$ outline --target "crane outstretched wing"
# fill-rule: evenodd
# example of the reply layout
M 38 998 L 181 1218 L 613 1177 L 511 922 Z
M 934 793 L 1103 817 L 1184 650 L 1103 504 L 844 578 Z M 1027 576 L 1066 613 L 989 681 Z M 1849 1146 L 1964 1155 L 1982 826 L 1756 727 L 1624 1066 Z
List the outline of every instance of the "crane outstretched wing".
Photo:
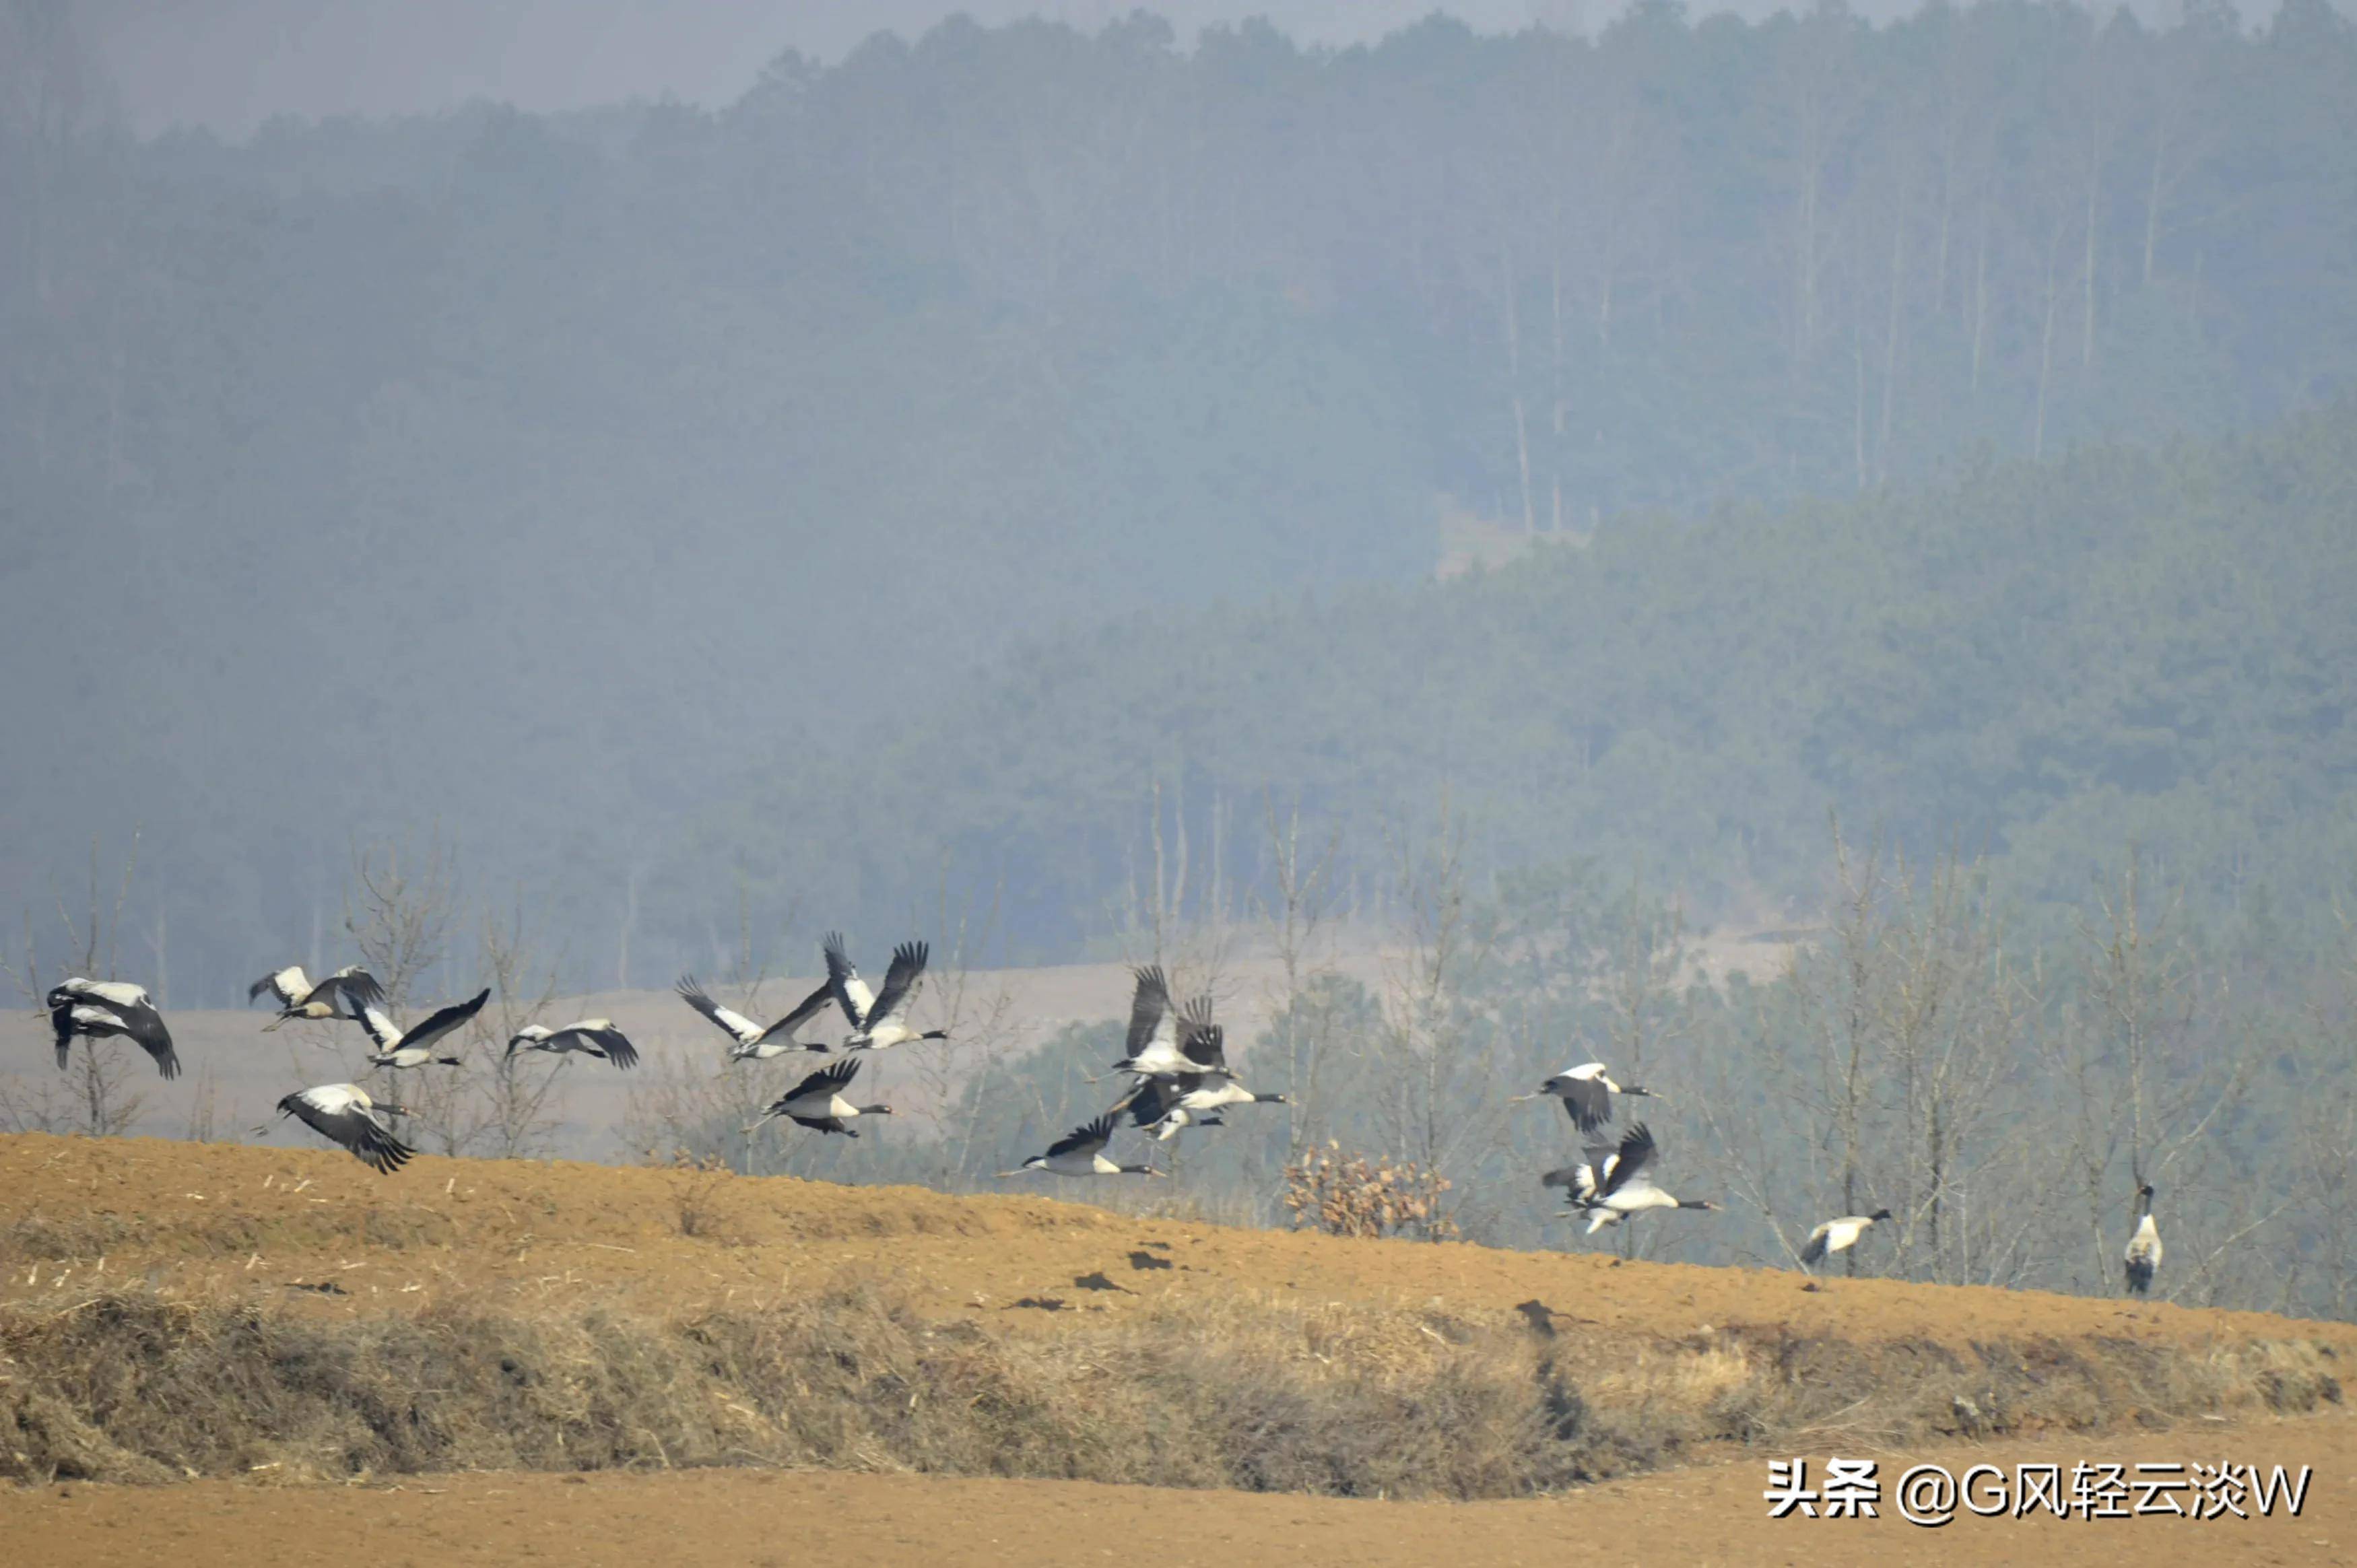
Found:
M 929 944 L 920 940 L 902 943 L 895 949 L 883 985 L 866 1016 L 869 1027 L 884 1019 L 901 1016 L 912 1003 L 929 960 Z
M 761 1026 L 744 1015 L 716 1002 L 702 987 L 694 975 L 683 975 L 676 983 L 675 989 L 687 1004 L 742 1044 L 751 1044 L 759 1039 L 764 1032 Z
M 1072 1154 L 1102 1149 L 1112 1136 L 1116 1118 L 1115 1113 L 1110 1112 L 1091 1122 L 1072 1130 L 1050 1144 L 1045 1155 L 1049 1158 Z
M 403 1047 L 425 1047 L 463 1026 L 479 1013 L 486 1004 L 490 993 L 488 987 L 468 1001 L 450 1004 L 437 1010 L 400 1036 L 399 1040 Z M 367 1025 L 364 1014 L 364 1023 L 373 1036 L 378 1033 L 373 1025 Z
M 823 940 L 823 953 L 830 988 L 854 1030 L 864 1028 L 873 1010 L 873 994 L 848 957 L 844 937 L 838 932 L 830 932 Z

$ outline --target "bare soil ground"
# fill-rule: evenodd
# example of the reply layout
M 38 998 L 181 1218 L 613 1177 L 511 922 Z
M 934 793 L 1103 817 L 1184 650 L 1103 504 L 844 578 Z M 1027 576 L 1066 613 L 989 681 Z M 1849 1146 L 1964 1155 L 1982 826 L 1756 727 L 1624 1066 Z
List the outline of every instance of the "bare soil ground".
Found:
M 1789 1271 L 1629 1262 L 1606 1257 L 1356 1240 L 1130 1216 L 1039 1192 L 1054 1179 L 1032 1175 L 1033 1191 L 1001 1197 L 583 1164 L 419 1159 L 383 1178 L 339 1152 L 133 1139 L 96 1141 L 33 1135 L 0 1137 L 0 1303 L 62 1308 L 107 1283 L 136 1280 L 188 1301 L 260 1289 L 335 1316 L 430 1308 L 444 1297 L 491 1293 L 541 1309 L 585 1303 L 651 1313 L 811 1297 L 848 1278 L 888 1277 L 940 1315 L 997 1321 L 1140 1312 L 1174 1298 L 1223 1296 L 1277 1305 L 1347 1305 L 1506 1316 L 1534 1299 L 1574 1326 L 1669 1338 L 1749 1325 L 1774 1325 L 1799 1336 L 1948 1344 L 2087 1337 L 2200 1344 L 2283 1336 L 2289 1325 L 2276 1316 L 2027 1292 L 1804 1276 Z M 2357 1326 L 2301 1324 L 2299 1334 L 2357 1353 Z
M 1962 1518 L 1937 1531 L 1908 1524 L 1888 1508 L 1875 1520 L 1769 1520 L 1762 1498 L 1765 1456 L 1599 1485 L 1546 1499 L 1442 1504 L 1219 1493 L 1068 1482 L 733 1470 L 652 1475 L 465 1475 L 367 1487 L 276 1487 L 227 1480 L 158 1490 L 81 1484 L 0 1492 L 0 1533 L 16 1562 L 141 1568 L 156 1562 L 296 1568 L 349 1555 L 388 1565 L 521 1563 L 736 1564 L 841 1562 L 944 1568 L 1021 1568 L 1146 1561 L 1163 1568 L 1231 1568 L 1260 1563 L 1553 1568 L 1587 1557 L 1638 1563 L 1878 1568 L 1899 1558 L 1946 1563 L 2214 1568 L 2216 1564 L 2344 1564 L 2357 1560 L 2357 1418 L 2333 1416 L 2175 1434 L 1946 1447 L 1883 1459 L 1886 1478 L 1908 1464 L 2025 1463 L 2235 1461 L 2317 1467 L 2301 1517 L 2088 1520 Z
M 420 1160 L 387 1179 L 334 1151 L 0 1136 L 0 1472 L 22 1477 L 200 1476 L 179 1485 L 122 1487 L 79 1479 L 0 1490 L 0 1539 L 24 1562 L 307 1561 L 363 1542 L 371 1561 L 794 1562 L 841 1554 L 882 1563 L 1547 1563 L 1607 1549 L 1637 1561 L 1847 1564 L 1899 1550 L 1963 1563 L 2357 1563 L 2357 1420 L 2338 1412 L 2357 1326 L 2120 1301 L 1257 1231 L 1110 1210 L 1031 1193 L 996 1197 L 580 1164 Z M 1832 1451 L 1893 1460 L 2232 1461 L 2318 1466 L 2304 1520 L 1961 1520 L 1936 1533 L 1898 1522 L 1767 1521 L 1760 1496 L 1768 1456 Z M 253 1382 L 221 1396 L 243 1434 L 202 1444 L 151 1410 L 158 1385 L 122 1380 L 123 1365 L 178 1358 L 200 1376 Z M 582 1365 L 638 1357 L 579 1396 L 536 1380 L 504 1412 L 506 1356 Z M 1301 1429 L 1240 1482 L 1216 1463 L 1222 1445 L 1280 1417 Z M 385 1356 L 432 1353 L 435 1380 L 489 1379 L 490 1402 L 452 1389 L 406 1391 Z M 1194 1405 L 1115 1465 L 1092 1459 L 1175 1401 Z M 1091 1476 L 1280 1488 L 1259 1493 L 997 1477 Z M 1353 1470 L 1301 1464 L 1380 1420 Z M 1582 1458 L 1552 1467 L 1557 1419 L 1577 1419 Z M 1385 1488 L 1515 1500 L 1444 1503 L 1369 1500 Z M 935 1413 L 966 1397 L 996 1402 L 988 1423 Z M 439 1423 L 438 1445 L 401 1446 L 416 1423 Z

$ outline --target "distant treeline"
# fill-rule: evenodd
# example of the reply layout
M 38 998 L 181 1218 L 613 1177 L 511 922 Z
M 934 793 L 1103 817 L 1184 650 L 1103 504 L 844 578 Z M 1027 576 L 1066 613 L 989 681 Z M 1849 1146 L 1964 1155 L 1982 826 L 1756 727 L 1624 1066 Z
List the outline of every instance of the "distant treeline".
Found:
M 1302 803 L 1314 836 L 1333 834 L 1357 903 L 1374 909 L 1394 844 L 1455 812 L 1469 832 L 1469 864 L 1492 871 L 1592 857 L 1678 890 L 1693 912 L 1822 913 L 1829 810 L 1924 859 L 1949 848 L 1988 858 L 1997 897 L 2050 935 L 2131 850 L 2208 925 L 2281 957 L 2289 973 L 2340 938 L 2332 912 L 2357 865 L 2357 403 L 2263 438 L 2157 453 L 2115 446 L 2039 466 L 1993 466 L 1920 492 L 1625 521 L 1484 576 L 1240 607 L 1174 609 L 1028 650 L 938 718 L 848 770 L 787 773 L 706 827 L 692 863 L 746 866 L 763 907 L 856 900 L 862 886 L 920 889 L 939 865 L 1009 900 L 1012 923 L 1050 951 L 1150 917 L 1157 903 L 1239 913 L 1269 875 L 1266 809 Z
M 2291 0 L 2257 33 L 2210 5 L 2167 32 L 2062 5 L 1941 7 L 1878 29 L 1832 7 L 1753 25 L 1644 5 L 1593 39 L 1424 24 L 1368 50 L 1303 50 L 1264 27 L 1213 30 L 1185 52 L 1150 16 L 1100 30 L 945 24 L 912 44 L 880 37 L 831 69 L 784 58 L 737 104 L 273 125 L 237 147 L 195 134 L 130 143 L 42 7 L 0 15 L 0 719 L 7 727 L 0 884 L 43 906 L 88 846 L 141 822 L 192 1001 L 332 929 L 353 845 L 441 824 L 484 891 L 520 889 L 587 980 L 612 977 L 623 927 L 650 967 L 705 950 L 737 921 L 900 920 L 947 878 L 1001 907 L 1024 951 L 1071 951 L 1126 897 L 1156 779 L 1209 854 L 1212 803 L 1297 793 L 1362 845 L 1448 783 L 1486 854 L 1594 851 L 1646 861 L 1688 887 L 1809 898 L 1828 805 L 1909 838 L 1985 837 L 2039 889 L 2138 836 L 2208 892 L 2316 892 L 2343 822 L 2347 419 L 2177 456 L 2117 445 L 2248 433 L 2330 401 L 2357 363 L 2357 33 L 2320 0 Z M 1583 540 L 1490 582 L 1424 589 L 1442 496 L 1513 528 Z

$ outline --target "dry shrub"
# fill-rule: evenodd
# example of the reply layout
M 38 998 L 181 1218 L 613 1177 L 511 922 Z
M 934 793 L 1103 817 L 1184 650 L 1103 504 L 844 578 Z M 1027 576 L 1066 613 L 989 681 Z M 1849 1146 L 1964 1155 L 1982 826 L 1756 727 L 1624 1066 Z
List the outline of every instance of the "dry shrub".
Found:
M 666 1155 L 651 1150 L 646 1163 L 673 1170 L 673 1198 L 676 1230 L 682 1237 L 732 1242 L 737 1239 L 724 1223 L 719 1211 L 721 1194 L 735 1174 L 726 1158 L 717 1155 L 698 1155 L 683 1147 L 675 1147 Z
M 1451 1183 L 1415 1163 L 1343 1154 L 1338 1142 L 1330 1140 L 1324 1149 L 1311 1147 L 1285 1167 L 1286 1187 L 1284 1201 L 1296 1227 L 1310 1226 L 1334 1236 L 1381 1237 L 1410 1230 L 1429 1240 L 1454 1238 L 1458 1228 L 1443 1213 L 1441 1200 Z
M 135 1232 L 112 1215 L 86 1215 L 57 1219 L 36 1211 L 0 1227 L 0 1258 L 66 1262 L 100 1256 Z
M 1121 1315 L 1061 1315 L 1052 1333 L 927 1318 L 899 1285 L 866 1280 L 766 1310 L 711 1310 L 670 1322 L 592 1312 L 529 1319 L 490 1297 L 446 1303 L 413 1316 L 328 1319 L 271 1303 L 178 1304 L 135 1288 L 61 1312 L 0 1309 L 0 1476 L 137 1481 L 251 1472 L 306 1479 L 467 1468 L 583 1469 L 755 1465 L 1024 1477 L 1368 1496 L 1465 1498 L 1530 1495 L 1669 1462 L 1729 1441 L 1790 1447 L 1818 1434 L 1897 1446 L 1932 1434 L 2307 1409 L 2340 1399 L 2328 1348 L 2293 1340 L 2209 1349 L 2097 1340 L 1952 1349 L 1912 1341 L 1867 1346 L 1769 1332 L 1716 1333 L 1681 1341 L 1534 1335 L 1517 1317 L 1479 1322 L 1400 1309 L 1177 1299 Z

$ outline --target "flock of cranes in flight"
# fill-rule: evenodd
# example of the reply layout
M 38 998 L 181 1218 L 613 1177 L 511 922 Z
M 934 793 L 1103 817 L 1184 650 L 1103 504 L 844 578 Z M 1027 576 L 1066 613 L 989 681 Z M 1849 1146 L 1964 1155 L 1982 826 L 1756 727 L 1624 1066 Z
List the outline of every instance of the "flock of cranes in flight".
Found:
M 717 1002 L 690 975 L 677 983 L 681 998 L 730 1037 L 729 1062 L 765 1061 L 791 1054 L 840 1055 L 770 1102 L 745 1133 L 781 1118 L 816 1133 L 857 1138 L 856 1120 L 892 1113 L 888 1103 L 859 1104 L 847 1098 L 867 1053 L 946 1036 L 946 1030 L 918 1031 L 909 1017 L 929 959 L 928 944 L 912 940 L 895 947 L 880 991 L 870 991 L 837 934 L 824 940 L 825 981 L 787 1013 L 766 1026 Z M 1228 1062 L 1209 995 L 1174 1005 L 1166 972 L 1154 965 L 1136 969 L 1124 1057 L 1111 1069 L 1129 1077 L 1125 1090 L 1111 1107 L 999 1176 L 1039 1171 L 1060 1176 L 1166 1175 L 1149 1163 L 1121 1164 L 1105 1153 L 1125 1122 L 1156 1143 L 1167 1143 L 1185 1129 L 1220 1127 L 1229 1108 L 1285 1102 L 1286 1096 L 1249 1090 Z M 1638 1122 L 1611 1135 L 1616 1100 L 1663 1097 L 1639 1084 L 1619 1085 L 1602 1062 L 1571 1067 L 1515 1101 L 1558 1100 L 1583 1142 L 1579 1163 L 1544 1174 L 1543 1187 L 1566 1194 L 1566 1218 L 1586 1217 L 1590 1236 L 1651 1210 L 1716 1210 L 1713 1201 L 1677 1197 L 1656 1180 L 1659 1149 L 1650 1127 Z M 372 1069 L 395 1071 L 461 1065 L 461 1058 L 436 1054 L 439 1043 L 471 1021 L 490 1000 L 488 988 L 402 1029 L 386 1012 L 382 985 L 355 964 L 314 983 L 299 965 L 282 969 L 253 983 L 249 1001 L 270 992 L 280 1006 L 267 1030 L 295 1020 L 358 1022 L 376 1048 L 364 1058 Z M 47 993 L 59 1068 L 66 1068 L 74 1037 L 126 1037 L 145 1050 L 167 1080 L 181 1071 L 168 1028 L 142 986 L 70 977 Z M 299 1089 L 278 1101 L 280 1115 L 296 1117 L 382 1174 L 396 1171 L 414 1155 L 387 1120 L 409 1112 L 351 1082 Z M 639 1063 L 638 1049 L 608 1018 L 587 1018 L 558 1027 L 528 1024 L 511 1036 L 505 1050 L 581 1055 L 627 1070 Z M 2124 1254 L 2126 1288 L 2147 1294 L 2162 1257 L 2149 1183 L 2139 1184 L 2139 1221 Z M 1798 1254 L 1805 1268 L 1853 1248 L 1892 1211 L 1880 1208 L 1817 1224 Z M 834 1006 L 850 1028 L 835 1046 L 802 1036 Z

